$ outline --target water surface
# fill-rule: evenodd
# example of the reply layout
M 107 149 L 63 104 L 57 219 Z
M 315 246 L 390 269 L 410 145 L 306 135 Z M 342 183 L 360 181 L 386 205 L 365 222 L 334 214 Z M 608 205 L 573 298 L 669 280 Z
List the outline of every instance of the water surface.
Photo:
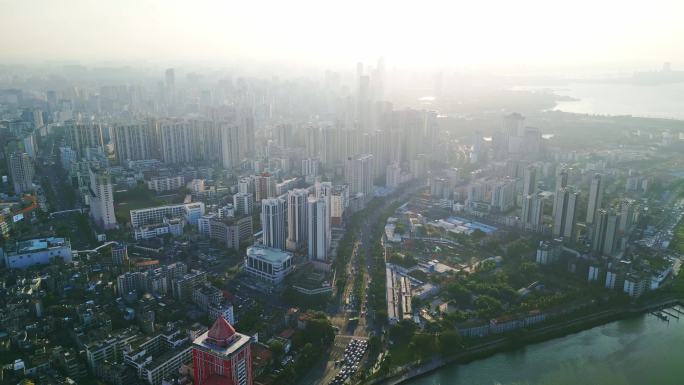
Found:
M 622 385 L 652 384 L 665 385 L 684 385 L 684 318 L 679 322 L 673 319 L 668 324 L 651 315 L 644 315 L 635 318 L 619 321 L 564 337 L 525 347 L 462 365 L 451 365 L 425 376 L 406 382 L 411 385 L 499 385 L 540 385 L 544 384 L 563 385 L 567 384 Z

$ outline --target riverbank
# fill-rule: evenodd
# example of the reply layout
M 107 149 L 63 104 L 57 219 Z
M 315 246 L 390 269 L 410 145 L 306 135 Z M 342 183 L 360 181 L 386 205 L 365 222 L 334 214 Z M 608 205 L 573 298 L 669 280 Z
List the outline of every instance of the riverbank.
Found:
M 665 298 L 641 305 L 609 309 L 599 312 L 547 325 L 531 330 L 524 336 L 512 336 L 504 337 L 473 346 L 451 357 L 436 358 L 430 361 L 417 363 L 405 366 L 383 377 L 366 382 L 367 384 L 382 385 L 393 385 L 400 384 L 412 379 L 425 375 L 450 364 L 461 364 L 488 357 L 501 352 L 505 352 L 523 346 L 542 342 L 576 333 L 619 320 L 637 316 L 655 310 L 684 304 L 680 299 L 672 298 Z

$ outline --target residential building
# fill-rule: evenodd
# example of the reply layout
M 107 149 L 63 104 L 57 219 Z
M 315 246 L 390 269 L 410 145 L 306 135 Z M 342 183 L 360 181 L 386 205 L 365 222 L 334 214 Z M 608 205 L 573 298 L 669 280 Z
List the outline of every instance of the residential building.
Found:
M 588 224 L 592 224 L 596 216 L 597 211 L 602 207 L 602 202 L 603 196 L 604 184 L 602 179 L 602 175 L 597 173 L 593 177 L 591 181 L 590 189 L 589 193 L 587 210 L 586 223 Z
M 285 205 L 285 201 L 279 198 L 270 198 L 262 200 L 262 204 L 261 221 L 263 234 L 262 237 L 262 243 L 267 247 L 283 250 L 286 245 L 286 231 L 285 220 L 286 216 Z
M 331 236 L 331 225 L 329 212 L 329 197 L 322 196 L 318 198 L 314 197 L 308 197 L 307 208 L 307 247 L 309 259 L 323 261 L 327 260 L 329 256 L 328 254 L 330 246 Z
M 287 250 L 294 251 L 301 249 L 306 246 L 307 238 L 307 209 L 308 189 L 295 189 L 288 192 L 287 201 L 287 229 L 288 227 L 286 246 Z
M 236 215 L 251 215 L 255 209 L 253 208 L 254 202 L 253 193 L 249 192 L 239 192 L 233 196 L 233 207 L 235 211 Z
M 35 173 L 32 159 L 26 152 L 15 152 L 17 151 L 9 153 L 7 157 L 9 173 L 14 187 L 14 193 L 18 195 L 33 191 L 33 178 Z
M 562 237 L 566 240 L 570 241 L 574 240 L 575 235 L 576 219 L 577 205 L 579 198 L 579 193 L 574 191 L 574 190 L 571 186 L 560 189 L 556 197 L 558 201 L 557 209 L 554 221 L 553 229 L 552 233 L 554 237 Z
M 185 180 L 181 174 L 177 176 L 159 177 L 154 177 L 147 181 L 147 187 L 151 190 L 157 192 L 163 192 L 177 190 L 184 186 Z
M 101 228 L 107 230 L 117 228 L 117 223 L 114 208 L 114 198 L 111 177 L 107 171 L 97 170 L 91 167 L 89 170 L 90 180 L 90 195 L 89 199 L 90 207 L 90 214 L 94 222 Z
M 131 227 L 139 227 L 145 225 L 162 223 L 164 218 L 184 218 L 188 224 L 196 225 L 200 217 L 204 215 L 205 209 L 204 203 L 200 202 L 192 202 L 194 203 L 159 206 L 148 208 L 132 210 L 130 212 Z

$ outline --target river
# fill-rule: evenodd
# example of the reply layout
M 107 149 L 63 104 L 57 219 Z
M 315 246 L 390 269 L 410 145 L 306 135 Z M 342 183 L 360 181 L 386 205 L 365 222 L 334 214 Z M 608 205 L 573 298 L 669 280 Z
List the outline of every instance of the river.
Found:
M 520 348 L 509 352 L 496 354 L 488 358 L 461 365 L 455 364 L 447 366 L 429 374 L 406 382 L 410 385 L 550 385 L 581 384 L 604 385 L 632 385 L 641 384 L 676 385 L 684 384 L 684 318 L 680 321 L 671 318 L 669 324 L 652 315 L 643 315 L 634 318 L 618 321 L 564 337 Z
M 684 119 L 684 109 L 681 104 L 684 99 L 684 82 L 680 83 L 649 85 L 643 85 L 624 83 L 583 83 L 571 82 L 560 85 L 538 86 L 528 86 L 514 87 L 514 89 L 551 91 L 557 95 L 568 96 L 578 100 L 572 101 L 558 101 L 554 109 L 566 112 L 606 115 L 630 115 L 640 117 L 679 119 Z

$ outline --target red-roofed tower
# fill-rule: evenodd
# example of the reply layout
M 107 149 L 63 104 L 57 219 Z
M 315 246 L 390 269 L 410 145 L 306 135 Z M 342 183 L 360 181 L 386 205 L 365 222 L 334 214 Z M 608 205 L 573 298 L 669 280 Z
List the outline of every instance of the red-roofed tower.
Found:
M 193 365 L 195 385 L 252 385 L 252 372 L 250 344 L 250 337 L 236 332 L 230 323 L 221 315 L 216 320 L 210 329 L 198 337 L 193 344 Z

